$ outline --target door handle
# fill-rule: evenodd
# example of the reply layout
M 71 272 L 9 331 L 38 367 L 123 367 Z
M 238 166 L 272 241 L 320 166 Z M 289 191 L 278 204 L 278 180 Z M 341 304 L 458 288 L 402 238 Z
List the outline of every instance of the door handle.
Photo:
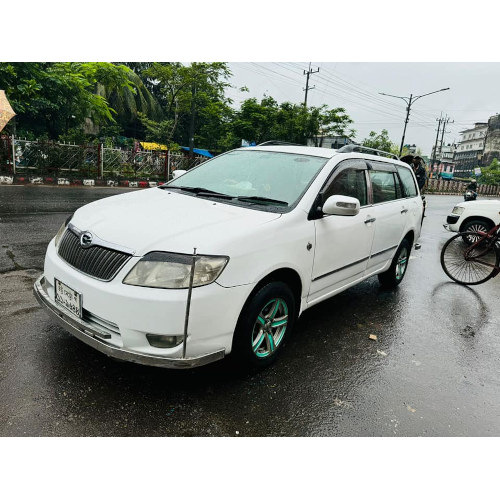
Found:
M 370 219 L 366 219 L 364 222 L 365 224 L 373 222 L 377 219 L 375 218 L 368 218 Z
M 404 208 L 401 210 L 401 214 L 407 213 L 408 211 L 408 209 Z

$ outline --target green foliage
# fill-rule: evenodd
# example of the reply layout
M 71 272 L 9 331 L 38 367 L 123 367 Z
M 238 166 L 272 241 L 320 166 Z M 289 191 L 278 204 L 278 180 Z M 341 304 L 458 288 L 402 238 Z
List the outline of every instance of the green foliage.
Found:
M 343 108 L 330 109 L 326 105 L 306 108 L 302 104 L 287 102 L 279 104 L 271 95 L 259 100 L 252 98 L 246 99 L 238 110 L 231 107 L 232 101 L 224 95 L 229 83 L 230 72 L 226 63 L 103 63 L 61 63 L 0 63 L 0 88 L 6 89 L 7 95 L 18 115 L 8 132 L 13 132 L 17 126 L 16 134 L 36 138 L 60 139 L 66 142 L 82 142 L 99 141 L 124 146 L 132 144 L 134 138 L 170 145 L 179 144 L 188 146 L 193 139 L 194 146 L 220 152 L 239 146 L 242 139 L 258 142 L 274 139 L 304 144 L 312 137 L 320 147 L 324 136 L 331 134 L 353 136 L 352 121 Z M 240 91 L 249 91 L 245 86 Z
M 159 122 L 150 119 L 143 113 L 138 113 L 138 116 L 141 122 L 145 129 L 145 139 L 149 141 L 168 145 L 171 141 L 173 130 L 173 120 L 163 120 Z
M 500 185 L 500 161 L 495 157 L 490 164 L 490 165 L 486 167 L 482 167 L 482 173 L 478 180 L 480 183 L 490 185 Z
M 150 67 L 143 70 L 142 75 L 146 79 L 154 94 L 162 105 L 164 110 L 164 120 L 156 120 L 150 116 L 141 116 L 141 121 L 145 127 L 147 136 L 163 143 L 169 143 L 173 141 L 187 145 L 189 141 L 191 123 L 193 123 L 195 143 L 198 147 L 203 147 L 214 150 L 220 149 L 219 138 L 225 137 L 227 132 L 226 126 L 233 112 L 230 106 L 230 101 L 225 96 L 224 91 L 230 84 L 226 81 L 230 74 L 229 69 L 225 63 L 193 63 L 188 66 L 177 63 L 153 63 Z
M 346 128 L 353 122 L 345 113 L 343 108 L 328 109 L 327 106 L 305 108 L 303 105 L 286 102 L 279 104 L 271 96 L 266 96 L 259 102 L 254 98 L 247 99 L 242 103 L 240 111 L 236 113 L 232 126 L 233 135 L 235 142 L 239 142 L 243 139 L 259 143 L 268 140 L 280 140 L 303 144 L 307 144 L 307 139 L 324 135 L 335 134 L 353 136 L 353 131 Z M 316 139 L 319 147 L 321 139 Z
M 108 63 L 60 63 L 0 63 L 0 88 L 4 89 L 17 115 L 16 120 L 21 130 L 31 131 L 39 135 L 46 133 L 51 139 L 56 139 L 62 134 L 67 134 L 70 130 L 83 125 L 88 118 L 97 124 L 114 122 L 115 112 L 104 96 L 96 93 L 96 88 L 101 82 L 114 88 L 131 87 L 124 69 Z
M 391 141 L 388 135 L 388 131 L 384 129 L 379 133 L 372 131 L 370 132 L 368 138 L 365 138 L 362 143 L 363 146 L 372 148 L 391 153 L 398 155 L 399 153 L 399 147 L 395 143 Z M 402 157 L 406 154 L 403 150 Z

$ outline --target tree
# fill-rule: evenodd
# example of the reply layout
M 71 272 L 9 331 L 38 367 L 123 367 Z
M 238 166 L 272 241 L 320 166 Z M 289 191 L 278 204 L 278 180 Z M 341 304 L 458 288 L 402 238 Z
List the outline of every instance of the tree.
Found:
M 345 113 L 343 108 L 330 109 L 326 106 L 305 108 L 302 104 L 295 104 L 288 102 L 278 104 L 274 98 L 266 96 L 259 102 L 254 98 L 246 99 L 237 113 L 232 125 L 233 132 L 235 137 L 260 143 L 269 140 L 280 140 L 302 144 L 306 144 L 308 139 L 314 138 L 316 142 L 321 141 L 321 135 L 334 134 L 353 136 L 354 131 L 346 128 L 353 122 Z
M 399 149 L 397 145 L 391 141 L 388 135 L 388 130 L 384 129 L 379 133 L 372 131 L 370 132 L 368 138 L 363 139 L 362 146 L 363 146 L 384 151 L 391 153 L 397 154 L 399 153 Z
M 168 143 L 172 141 L 192 146 L 196 145 L 211 149 L 216 149 L 220 147 L 219 141 L 220 137 L 227 137 L 227 126 L 233 113 L 229 105 L 231 101 L 225 97 L 224 91 L 230 84 L 226 81 L 230 74 L 229 69 L 225 63 L 193 63 L 189 65 L 183 65 L 179 63 L 154 63 L 149 67 L 143 70 L 142 75 L 154 89 L 153 93 L 158 98 L 164 109 L 165 115 L 163 121 L 156 121 L 144 116 L 141 118 L 149 134 L 163 134 L 162 142 Z
M 124 88 L 131 85 L 124 70 L 110 63 L 61 63 L 0 63 L 0 87 L 5 89 L 7 95 L 17 114 L 17 126 L 23 131 L 35 133 L 39 137 L 45 135 L 52 139 L 57 139 L 60 134 L 68 133 L 69 130 L 82 126 L 87 118 L 98 124 L 113 123 L 115 112 L 103 95 L 96 94 L 96 88 L 99 81 L 104 81 L 115 88 Z
M 482 167 L 482 172 L 479 178 L 479 182 L 490 185 L 500 185 L 500 161 L 496 158 L 494 158 L 488 167 Z
M 158 101 L 148 89 L 139 75 L 125 65 L 115 66 L 119 71 L 122 78 L 118 79 L 111 74 L 107 74 L 101 71 L 96 74 L 96 93 L 104 97 L 112 108 L 116 113 L 115 120 L 121 127 L 126 135 L 135 137 L 143 136 L 143 126 L 139 115 L 148 117 L 152 120 L 161 120 L 163 116 L 163 111 Z M 125 80 L 126 84 L 122 84 Z

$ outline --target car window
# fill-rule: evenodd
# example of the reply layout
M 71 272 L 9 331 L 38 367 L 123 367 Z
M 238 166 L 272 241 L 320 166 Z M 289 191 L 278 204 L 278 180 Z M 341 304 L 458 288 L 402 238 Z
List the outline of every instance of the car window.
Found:
M 414 179 L 412 174 L 409 169 L 402 167 L 397 167 L 400 178 L 403 184 L 404 189 L 405 193 L 404 192 L 405 197 L 412 197 L 417 196 L 417 191 Z
M 396 190 L 393 172 L 385 171 L 380 171 L 370 170 L 369 173 L 372 185 L 373 195 L 373 204 L 391 201 L 396 199 Z
M 336 195 L 341 195 L 353 197 L 358 199 L 361 206 L 367 205 L 367 191 L 365 175 L 365 171 L 363 170 L 349 168 L 342 171 L 337 175 L 334 178 L 324 193 L 323 198 L 324 202 L 329 196 Z

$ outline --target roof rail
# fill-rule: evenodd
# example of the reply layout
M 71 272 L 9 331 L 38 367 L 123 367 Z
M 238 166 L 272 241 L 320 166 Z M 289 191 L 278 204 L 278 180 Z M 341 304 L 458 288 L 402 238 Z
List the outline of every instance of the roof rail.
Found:
M 380 156 L 386 156 L 394 158 L 397 160 L 399 160 L 398 156 L 392 153 L 372 148 L 371 148 L 356 144 L 350 144 L 344 146 L 336 151 L 342 153 L 358 152 Z
M 271 146 L 275 145 L 278 146 L 283 145 L 300 146 L 304 146 L 303 144 L 299 144 L 290 142 L 274 140 L 269 140 L 271 141 L 266 141 L 257 145 L 258 146 Z

